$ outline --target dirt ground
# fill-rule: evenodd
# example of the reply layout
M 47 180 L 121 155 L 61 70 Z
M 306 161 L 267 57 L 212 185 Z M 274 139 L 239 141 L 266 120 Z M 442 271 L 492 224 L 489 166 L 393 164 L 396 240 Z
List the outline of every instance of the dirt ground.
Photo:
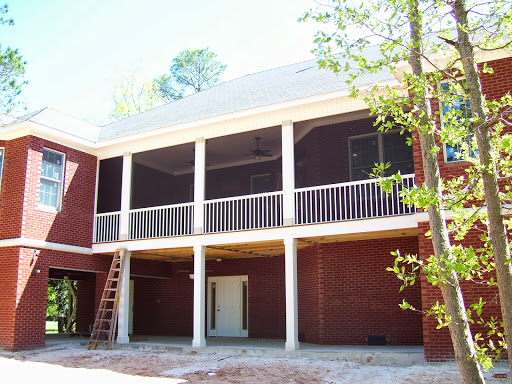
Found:
M 227 354 L 217 350 L 198 353 L 193 351 L 183 352 L 156 350 L 96 350 L 88 351 L 84 345 L 67 344 L 38 350 L 12 353 L 0 351 L 0 382 L 7 384 L 36 382 L 40 384 L 63 382 L 97 384 L 122 382 L 126 384 L 137 383 L 143 384 L 206 383 L 357 383 L 440 383 L 460 383 L 460 378 L 455 364 L 415 365 L 394 362 L 384 363 L 376 363 L 369 357 L 364 361 L 343 361 L 343 356 L 335 356 L 318 353 L 311 357 L 304 357 L 292 354 L 276 356 L 260 353 L 245 353 Z M 502 366 L 484 375 L 488 383 L 509 383 L 507 379 L 492 378 L 493 373 L 510 373 Z

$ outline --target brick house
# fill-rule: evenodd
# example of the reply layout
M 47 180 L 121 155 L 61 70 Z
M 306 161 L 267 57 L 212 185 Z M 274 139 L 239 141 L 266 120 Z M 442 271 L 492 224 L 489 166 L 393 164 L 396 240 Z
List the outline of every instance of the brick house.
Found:
M 100 128 L 47 108 L 18 118 L 0 117 L 0 218 L 0 347 L 11 351 L 40 347 L 45 343 L 46 296 L 49 277 L 78 280 L 77 331 L 87 332 L 93 322 L 114 250 L 127 249 L 130 287 L 123 290 L 121 301 L 124 310 L 119 320 L 118 343 L 129 343 L 130 334 L 193 336 L 192 346 L 203 347 L 207 337 L 220 336 L 285 339 L 286 350 L 299 349 L 299 341 L 320 344 L 365 344 L 382 341 L 389 345 L 424 345 L 427 361 L 449 359 L 453 354 L 448 332 L 435 330 L 435 321 L 412 311 L 401 311 L 398 306 L 404 298 L 419 309 L 440 298 L 437 290 L 423 282 L 399 293 L 400 282 L 385 268 L 393 264 L 392 250 L 430 256 L 432 246 L 423 234 L 429 227 L 425 217 L 398 201 L 399 186 L 389 195 L 383 195 L 378 184 L 367 175 L 376 161 L 392 162 L 392 171 L 401 170 L 407 186 L 422 180 L 423 174 L 417 141 L 411 149 L 397 132 L 377 133 L 365 103 L 349 97 L 344 76 L 318 70 L 313 60 L 246 76 Z M 512 89 L 512 58 L 505 56 L 487 59 L 495 73 L 483 75 L 484 91 L 489 98 L 498 97 Z M 380 83 L 399 84 L 395 76 L 385 71 L 357 78 L 358 86 Z M 463 163 L 447 160 L 442 152 L 438 158 L 445 174 L 463 173 Z M 494 298 L 496 292 L 481 288 L 467 294 Z M 471 234 L 466 241 L 478 244 L 478 236 Z M 499 311 L 498 302 L 489 306 Z

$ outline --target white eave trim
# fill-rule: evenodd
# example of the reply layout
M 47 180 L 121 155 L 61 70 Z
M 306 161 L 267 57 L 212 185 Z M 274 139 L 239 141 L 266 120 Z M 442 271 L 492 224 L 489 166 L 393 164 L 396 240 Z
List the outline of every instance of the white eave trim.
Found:
M 41 240 L 21 237 L 19 238 L 6 239 L 0 240 L 0 248 L 9 247 L 25 247 L 43 249 L 66 252 L 89 255 L 93 255 L 93 249 L 91 248 L 82 247 L 50 242 L 48 242 Z
M 95 154 L 97 145 L 95 142 L 80 137 L 51 127 L 46 125 L 30 121 L 24 121 L 9 126 L 0 128 L 0 140 L 11 140 L 29 135 L 52 141 L 56 143 L 88 153 Z

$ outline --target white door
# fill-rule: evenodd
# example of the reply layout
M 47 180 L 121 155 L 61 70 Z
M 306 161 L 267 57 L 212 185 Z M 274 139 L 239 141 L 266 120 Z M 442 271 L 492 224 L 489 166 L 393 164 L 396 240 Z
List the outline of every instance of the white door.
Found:
M 247 307 L 248 303 L 247 276 L 228 276 L 226 277 L 215 277 L 209 278 L 208 317 L 208 335 L 213 336 L 236 337 L 248 337 L 247 322 Z

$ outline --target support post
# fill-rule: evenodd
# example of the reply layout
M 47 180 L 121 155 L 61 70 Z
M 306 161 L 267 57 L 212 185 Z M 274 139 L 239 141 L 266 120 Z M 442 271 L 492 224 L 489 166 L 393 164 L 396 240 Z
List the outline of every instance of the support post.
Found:
M 295 176 L 294 147 L 294 136 L 293 121 L 282 121 L 282 167 L 283 189 L 283 226 L 290 226 L 295 224 L 295 206 L 294 202 Z
M 285 251 L 285 273 L 286 307 L 286 336 L 285 349 L 288 351 L 293 351 L 299 349 L 298 334 L 298 314 L 297 267 L 297 239 L 292 238 L 284 239 Z
M 203 138 L 196 139 L 195 148 L 194 177 L 194 234 L 200 234 L 204 232 L 204 211 L 205 189 L 206 165 L 206 140 Z
M 122 252 L 122 257 L 124 258 L 123 269 L 121 272 L 123 275 L 122 283 L 120 291 L 120 296 L 118 316 L 118 325 L 117 344 L 125 344 L 129 343 L 129 328 L 130 296 L 129 292 L 130 278 L 130 268 L 131 252 L 124 250 Z
M 192 347 L 197 348 L 202 348 L 206 346 L 205 331 L 205 292 L 206 294 L 205 285 L 205 257 L 206 247 L 202 245 L 194 245 L 194 299 L 193 306 L 194 304 L 193 317 L 193 338 Z
M 119 240 L 123 241 L 128 239 L 129 221 L 129 215 L 131 195 L 132 179 L 132 154 L 129 152 L 123 154 L 122 178 L 121 195 L 121 210 L 120 219 L 119 236 Z

